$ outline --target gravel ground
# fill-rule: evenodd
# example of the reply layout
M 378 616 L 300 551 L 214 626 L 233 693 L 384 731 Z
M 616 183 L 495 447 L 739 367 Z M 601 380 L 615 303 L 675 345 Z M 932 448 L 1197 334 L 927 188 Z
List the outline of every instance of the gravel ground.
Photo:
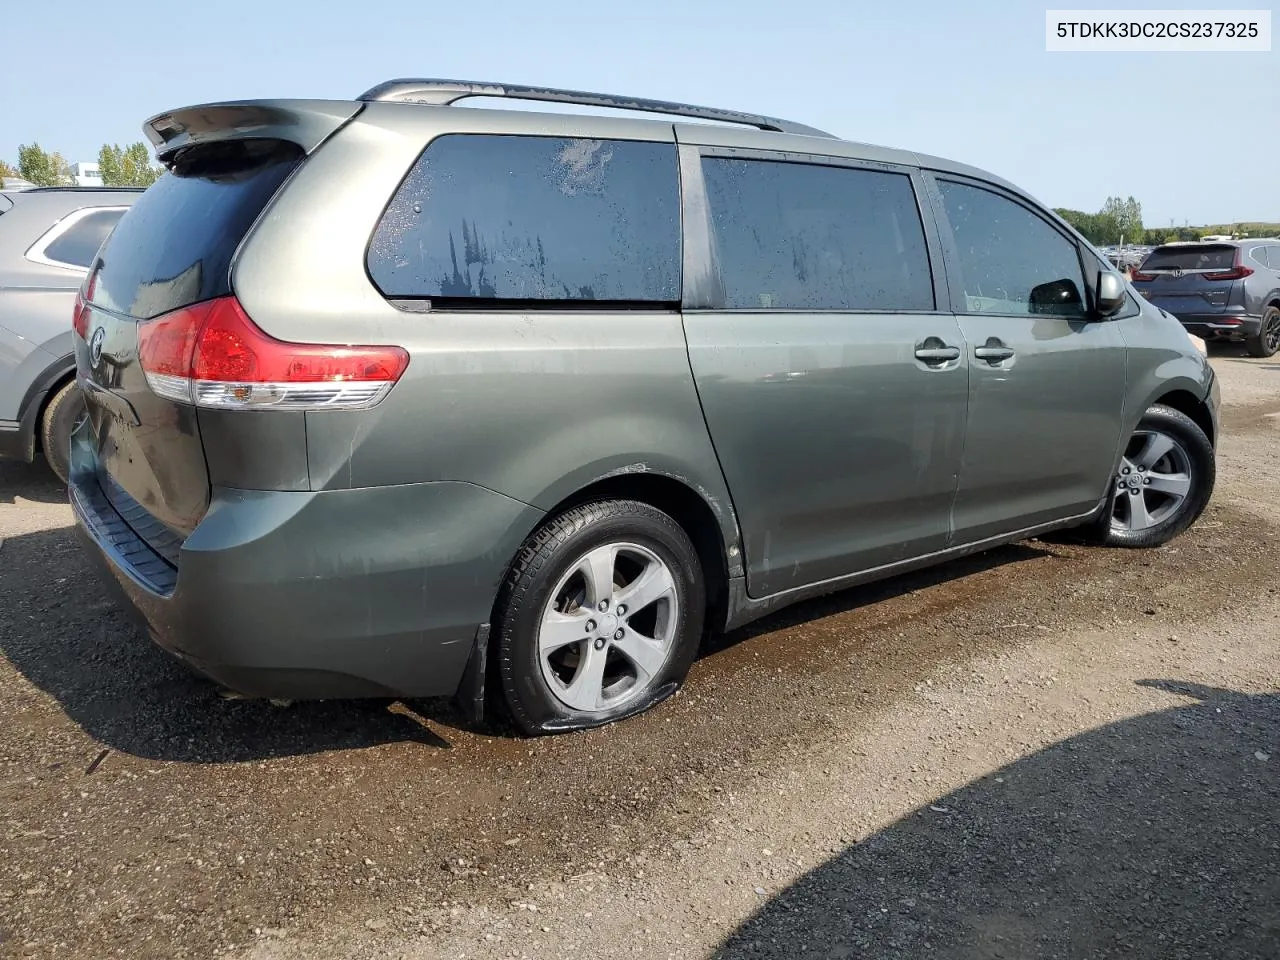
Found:
M 300 704 L 288 709 L 223 699 L 144 640 L 107 599 L 73 539 L 66 500 L 39 468 L 0 466 L 0 957 L 173 958 L 523 957 L 1136 958 L 1280 956 L 1280 544 L 1280 416 L 1278 365 L 1217 355 L 1227 405 L 1217 494 L 1199 524 L 1169 547 L 1151 552 L 1105 551 L 1039 540 L 789 610 L 724 640 L 699 661 L 684 692 L 649 715 L 587 734 L 526 742 L 500 729 L 469 731 L 440 703 Z

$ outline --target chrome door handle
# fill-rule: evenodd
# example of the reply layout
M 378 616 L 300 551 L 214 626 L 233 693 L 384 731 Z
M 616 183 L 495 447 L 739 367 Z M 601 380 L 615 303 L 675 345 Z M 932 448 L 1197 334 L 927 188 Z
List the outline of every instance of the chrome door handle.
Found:
M 976 347 L 973 355 L 978 359 L 986 361 L 993 365 L 1015 356 L 1015 351 L 996 338 L 990 338 L 985 345 Z
M 960 348 L 952 346 L 940 337 L 926 337 L 915 345 L 915 358 L 926 366 L 941 367 L 955 360 L 960 360 Z
M 956 360 L 960 358 L 961 352 L 959 348 L 950 346 L 930 347 L 916 347 L 914 355 L 919 360 L 927 364 L 934 365 Z

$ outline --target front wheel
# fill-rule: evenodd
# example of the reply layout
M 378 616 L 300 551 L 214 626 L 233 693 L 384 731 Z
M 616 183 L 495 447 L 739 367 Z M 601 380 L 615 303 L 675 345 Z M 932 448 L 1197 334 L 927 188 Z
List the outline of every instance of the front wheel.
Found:
M 695 657 L 705 616 L 706 595 L 699 559 L 685 531 L 670 516 L 642 502 L 609 499 L 571 509 L 543 525 L 523 547 L 506 581 L 498 605 L 497 667 L 511 718 L 528 735 L 593 727 L 644 711 L 679 688 Z
M 1280 349 L 1280 307 L 1270 306 L 1264 310 L 1259 323 L 1259 328 L 1256 334 L 1250 336 L 1247 342 L 1248 351 L 1251 356 L 1259 358 L 1268 358 L 1274 356 Z
M 1096 539 L 1109 546 L 1126 547 L 1156 547 L 1166 543 L 1187 529 L 1202 513 L 1212 493 L 1216 475 L 1215 454 L 1211 443 L 1198 425 L 1183 413 L 1163 405 L 1153 405 L 1143 416 L 1128 443 L 1112 481 L 1110 507 L 1099 521 Z

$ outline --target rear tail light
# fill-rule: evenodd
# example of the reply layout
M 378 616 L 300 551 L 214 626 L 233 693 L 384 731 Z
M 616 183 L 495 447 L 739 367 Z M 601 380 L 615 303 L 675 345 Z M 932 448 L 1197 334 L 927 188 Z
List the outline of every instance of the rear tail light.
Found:
M 1253 274 L 1253 269 L 1242 265 L 1238 265 L 1229 270 L 1202 274 L 1202 279 L 1211 281 L 1234 280 L 1243 279 Z
M 73 318 L 73 330 L 81 339 L 88 340 L 88 325 L 90 310 L 89 304 L 93 298 L 96 285 L 97 273 L 93 272 L 89 277 L 86 283 L 76 295 Z
M 233 295 L 190 306 L 138 325 L 139 359 L 151 390 L 161 397 L 208 408 L 250 410 L 257 409 L 352 409 L 372 406 L 385 397 L 407 368 L 409 356 L 400 346 L 364 346 L 326 345 L 284 342 L 270 337 L 253 323 Z
M 1135 269 L 1131 275 L 1131 281 L 1136 282 L 1154 281 L 1156 275 L 1143 273 Z
M 1242 264 L 1242 249 L 1237 248 L 1234 255 L 1232 268 L 1228 270 L 1202 274 L 1202 279 L 1215 281 L 1243 279 L 1253 274 L 1253 269 Z

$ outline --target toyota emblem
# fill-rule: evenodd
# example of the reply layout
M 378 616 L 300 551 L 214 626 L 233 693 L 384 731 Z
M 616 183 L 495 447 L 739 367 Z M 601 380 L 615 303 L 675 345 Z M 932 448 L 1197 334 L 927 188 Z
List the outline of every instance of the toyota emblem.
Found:
M 105 327 L 98 327 L 92 334 L 89 344 L 90 359 L 93 366 L 97 366 L 101 359 L 103 351 L 103 344 L 105 337 Z

